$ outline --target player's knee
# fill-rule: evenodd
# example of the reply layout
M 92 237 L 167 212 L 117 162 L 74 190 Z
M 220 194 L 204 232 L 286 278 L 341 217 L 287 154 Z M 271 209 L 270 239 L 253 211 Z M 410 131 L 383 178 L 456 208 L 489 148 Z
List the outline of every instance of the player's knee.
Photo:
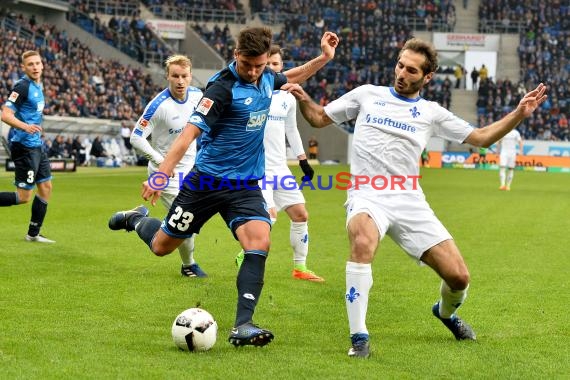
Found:
M 258 236 L 253 239 L 249 239 L 246 241 L 242 242 L 242 246 L 247 250 L 250 249 L 259 250 L 267 252 L 269 252 L 270 248 L 270 237 L 268 234 L 264 236 Z
M 31 191 L 27 191 L 25 192 L 18 192 L 18 204 L 25 204 L 31 201 L 33 194 Z
M 377 239 L 372 239 L 371 237 L 364 234 L 358 234 L 352 238 L 351 247 L 351 260 L 358 262 L 371 262 L 373 258 L 377 243 Z
M 52 185 L 51 181 L 47 181 L 38 185 L 37 190 L 38 196 L 47 202 L 50 199 L 52 191 Z
M 164 247 L 161 246 L 155 247 L 153 244 L 152 251 L 155 255 L 160 257 L 165 256 L 171 253 L 174 250 Z
M 271 236 L 267 235 L 265 236 L 264 236 L 258 240 L 257 239 L 256 245 L 260 247 L 261 250 L 268 252 L 270 248 L 271 243 L 270 242 L 270 237 Z
M 299 223 L 303 223 L 308 221 L 308 212 L 305 210 L 303 210 L 303 211 L 295 213 L 292 218 L 292 221 L 295 222 Z
M 299 223 L 307 222 L 308 220 L 308 213 L 306 209 L 303 204 L 297 204 L 292 206 L 286 210 L 289 215 L 291 219 L 291 221 Z
M 467 288 L 469 284 L 470 280 L 470 275 L 467 269 L 463 268 L 462 270 L 458 271 L 452 276 L 448 279 L 446 281 L 451 288 L 455 290 L 463 290 Z
M 174 246 L 171 244 L 166 244 L 159 241 L 157 240 L 159 239 L 155 239 L 152 241 L 152 245 L 151 250 L 155 255 L 160 257 L 165 256 L 173 252 L 177 247 L 178 246 Z

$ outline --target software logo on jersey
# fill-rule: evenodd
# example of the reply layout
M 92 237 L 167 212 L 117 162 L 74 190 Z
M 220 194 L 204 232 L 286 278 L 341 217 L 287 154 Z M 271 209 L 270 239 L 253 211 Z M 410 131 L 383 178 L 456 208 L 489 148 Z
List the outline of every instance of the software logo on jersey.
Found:
M 17 92 L 13 91 L 10 95 L 8 99 L 8 100 L 12 102 L 16 102 L 17 98 L 18 100 L 19 94 Z
M 214 103 L 214 101 L 208 98 L 204 97 L 203 97 L 198 105 L 196 109 L 196 112 L 198 112 L 204 115 L 207 115 Z

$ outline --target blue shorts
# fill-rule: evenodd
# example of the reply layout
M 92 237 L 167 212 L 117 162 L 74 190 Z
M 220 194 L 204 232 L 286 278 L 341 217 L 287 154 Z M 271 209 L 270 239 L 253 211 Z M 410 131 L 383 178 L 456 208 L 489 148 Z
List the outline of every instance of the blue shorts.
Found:
M 262 220 L 271 225 L 270 217 L 267 210 L 267 206 L 257 180 L 245 181 L 232 181 L 217 179 L 211 181 L 212 177 L 208 177 L 207 186 L 200 179 L 201 174 L 195 173 L 189 178 L 185 179 L 183 186 L 162 223 L 161 229 L 170 236 L 181 239 L 187 238 L 200 231 L 201 227 L 213 216 L 219 213 L 236 238 L 235 231 L 239 226 L 251 220 Z
M 11 154 L 15 167 L 15 185 L 19 188 L 30 190 L 34 188 L 35 184 L 45 182 L 51 180 L 51 172 L 50 163 L 46 153 L 42 149 L 42 147 L 37 147 L 31 148 L 17 142 L 13 142 L 11 145 Z

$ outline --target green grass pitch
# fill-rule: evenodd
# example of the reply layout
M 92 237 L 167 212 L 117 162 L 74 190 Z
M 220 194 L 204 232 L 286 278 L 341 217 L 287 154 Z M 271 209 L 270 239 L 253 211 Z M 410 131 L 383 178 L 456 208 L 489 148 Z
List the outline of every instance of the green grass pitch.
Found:
M 478 342 L 458 342 L 431 314 L 431 305 L 438 299 L 439 279 L 429 268 L 416 265 L 389 238 L 383 240 L 373 266 L 374 281 L 367 318 L 373 352 L 369 361 L 347 358 L 349 343 L 344 297 L 345 287 L 344 269 L 348 251 L 343 204 L 346 195 L 340 191 L 304 191 L 310 216 L 310 242 L 309 267 L 327 280 L 321 285 L 291 279 L 292 255 L 288 244 L 289 222 L 282 212 L 272 234 L 272 246 L 266 269 L 265 287 L 254 320 L 275 333 L 275 341 L 264 348 L 244 347 L 237 350 L 226 341 L 234 319 L 236 296 L 234 258 L 240 247 L 218 216 L 210 220 L 197 238 L 196 258 L 210 278 L 190 280 L 179 275 L 180 260 L 177 252 L 163 258 L 155 257 L 134 233 L 107 230 L 107 221 L 113 212 L 140 204 L 140 185 L 145 178 L 146 168 L 103 169 L 82 167 L 77 173 L 55 173 L 53 194 L 43 232 L 58 243 L 50 246 L 24 242 L 30 205 L 0 209 L 0 379 L 234 379 L 459 378 L 480 379 L 568 378 L 570 372 L 569 277 L 570 175 L 516 171 L 511 192 L 498 192 L 498 172 L 440 169 L 423 169 L 421 184 L 434 211 L 453 234 L 469 266 L 473 278 L 468 298 L 459 314 L 475 328 Z M 183 310 L 198 305 L 213 313 L 219 325 L 218 341 L 211 351 L 197 354 L 179 351 L 171 341 L 170 330 L 174 317 Z M 347 170 L 345 166 L 320 166 L 315 171 L 324 176 Z M 1 191 L 12 189 L 13 173 L 1 172 Z M 161 218 L 165 212 L 161 204 L 150 213 Z

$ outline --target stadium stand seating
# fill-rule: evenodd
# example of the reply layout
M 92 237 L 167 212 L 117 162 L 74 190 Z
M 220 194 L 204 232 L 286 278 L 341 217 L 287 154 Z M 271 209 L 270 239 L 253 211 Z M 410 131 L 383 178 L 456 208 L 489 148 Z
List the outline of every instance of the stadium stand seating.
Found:
M 486 23 L 485 31 L 518 33 L 520 37 L 519 56 L 521 79 L 520 83 L 513 83 L 507 78 L 496 80 L 492 78 L 485 83 L 481 83 L 478 94 L 477 107 L 480 123 L 496 118 L 513 109 L 527 90 L 542 82 L 548 84 L 549 98 L 535 114 L 518 128 L 525 139 L 570 141 L 567 118 L 570 113 L 570 57 L 568 53 L 570 45 L 570 2 L 556 0 L 547 6 L 544 2 L 533 0 L 522 2 L 507 0 L 496 1 L 482 0 L 479 11 L 480 19 Z M 490 25 L 497 26 L 492 30 Z M 510 27 L 516 25 L 515 29 Z
M 198 22 L 210 22 L 233 23 L 245 24 L 246 20 L 246 15 L 243 9 L 243 5 L 238 0 L 145 0 L 141 2 L 159 18 L 171 19 Z
M 141 16 L 137 4 L 130 0 L 125 3 L 109 0 L 105 1 L 95 0 L 82 1 L 74 0 L 69 4 L 73 7 L 67 15 L 67 19 L 93 35 L 138 61 L 147 64 L 151 62 L 161 64 L 166 57 L 174 53 L 173 49 L 154 33 Z
M 231 60 L 235 43 L 229 25 L 242 24 L 255 17 L 276 28 L 275 41 L 285 48 L 285 68 L 299 64 L 319 53 L 318 41 L 324 30 L 337 31 L 343 41 L 333 62 L 306 83 L 305 87 L 315 100 L 324 104 L 357 86 L 367 83 L 389 85 L 393 82 L 393 62 L 404 41 L 418 31 L 453 31 L 455 24 L 455 6 L 450 0 L 416 2 L 404 0 L 390 2 L 319 0 L 274 1 L 250 0 L 248 4 L 235 0 L 142 0 L 71 0 L 76 9 L 67 16 L 94 31 L 97 37 L 143 61 L 142 52 L 158 52 L 162 58 L 172 52 L 152 43 L 153 37 L 135 27 L 144 23 L 139 17 L 141 3 L 158 18 L 164 18 L 189 21 L 196 32 L 227 61 Z M 513 83 L 507 78 L 485 80 L 479 87 L 476 108 L 480 124 L 485 124 L 514 108 L 524 91 L 542 81 L 549 84 L 550 98 L 539 113 L 521 128 L 524 138 L 568 140 L 568 120 L 570 95 L 568 49 L 570 42 L 568 14 L 570 7 L 567 1 L 554 0 L 549 8 L 537 0 L 519 2 L 512 0 L 481 0 L 479 8 L 479 30 L 484 32 L 521 34 L 519 51 L 521 83 Z M 49 105 L 48 113 L 86 117 L 109 117 L 119 120 L 134 119 L 155 89 L 149 79 L 144 80 L 140 91 L 132 69 L 123 69 L 118 62 L 106 63 L 94 57 L 85 57 L 80 56 L 77 71 L 88 73 L 87 84 L 73 94 L 73 86 L 65 83 L 56 83 L 64 88 L 63 100 Z M 33 21 L 16 18 L 3 19 L 3 29 L 33 37 L 36 46 L 56 44 L 60 51 L 73 52 L 82 45 L 53 28 L 48 31 L 49 43 L 44 35 L 44 26 L 26 27 Z M 448 108 L 451 104 L 451 84 L 444 74 L 433 79 L 422 95 Z M 117 82 L 109 72 L 109 66 L 127 80 L 126 92 L 112 87 Z M 129 31 L 130 41 L 120 41 L 114 31 Z M 108 68 L 102 69 L 80 67 L 88 60 Z M 93 98 L 106 105 L 86 106 L 85 98 Z M 9 81 L 0 90 L 0 102 L 5 96 Z M 50 49 L 42 48 L 47 60 L 53 54 Z M 13 34 L 5 33 L 4 38 L 13 38 Z M 106 86 L 104 95 L 100 94 L 102 86 Z M 61 93 L 59 87 L 53 93 Z M 143 96 L 132 96 L 133 92 Z
M 408 25 L 417 25 L 420 30 L 426 30 L 425 18 L 429 16 L 433 25 L 438 25 L 439 29 L 447 30 L 452 27 L 446 24 L 449 14 L 454 14 L 455 10 L 451 2 L 443 1 L 425 6 L 414 7 L 411 2 L 387 2 L 379 5 L 375 2 L 362 2 L 355 8 L 354 3 L 329 0 L 320 0 L 317 5 L 308 1 L 286 2 L 250 2 L 251 12 L 259 14 L 262 20 L 270 22 L 272 18 L 267 14 L 282 15 L 275 18 L 283 22 L 281 32 L 275 35 L 275 42 L 284 48 L 285 69 L 301 64 L 321 52 L 318 43 L 325 29 L 338 32 L 343 41 L 338 50 L 334 61 L 307 82 L 304 86 L 308 93 L 317 101 L 323 104 L 362 84 L 392 84 L 394 77 L 394 63 L 399 50 L 413 32 Z M 195 24 L 193 28 L 212 44 L 220 53 L 225 53 L 224 58 L 228 61 L 232 59 L 234 40 L 228 37 L 228 28 L 221 29 L 217 24 L 211 29 Z M 447 81 L 439 78 L 433 81 L 423 94 L 428 99 L 438 101 L 448 108 L 451 103 L 451 90 Z M 346 129 L 351 133 L 353 125 L 345 125 Z
M 146 104 L 159 89 L 153 83 L 149 75 L 139 69 L 123 65 L 117 61 L 110 61 L 94 56 L 88 46 L 60 31 L 54 25 L 42 24 L 30 27 L 29 21 L 20 15 L 0 17 L 1 32 L 0 41 L 0 52 L 3 58 L 0 66 L 4 80 L 0 85 L 0 103 L 5 103 L 10 89 L 21 74 L 19 70 L 19 52 L 31 49 L 39 49 L 47 64 L 43 79 L 46 97 L 45 115 L 85 117 L 116 120 L 136 120 Z

